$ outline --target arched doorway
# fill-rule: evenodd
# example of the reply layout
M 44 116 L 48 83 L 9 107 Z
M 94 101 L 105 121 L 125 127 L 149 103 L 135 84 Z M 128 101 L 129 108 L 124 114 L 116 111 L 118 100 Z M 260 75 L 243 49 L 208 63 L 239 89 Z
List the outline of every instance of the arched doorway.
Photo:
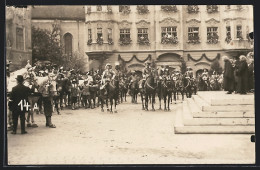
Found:
M 200 69 L 196 71 L 196 77 L 197 77 L 203 73 L 203 69 Z
M 72 55 L 72 35 L 70 33 L 66 33 L 64 36 L 65 50 L 65 54 L 70 55 Z
M 181 56 L 179 54 L 173 53 L 165 53 L 160 55 L 159 55 L 156 62 L 157 66 L 157 67 L 161 67 L 163 65 L 167 65 L 171 68 L 173 69 L 171 70 L 180 69 L 181 65 Z

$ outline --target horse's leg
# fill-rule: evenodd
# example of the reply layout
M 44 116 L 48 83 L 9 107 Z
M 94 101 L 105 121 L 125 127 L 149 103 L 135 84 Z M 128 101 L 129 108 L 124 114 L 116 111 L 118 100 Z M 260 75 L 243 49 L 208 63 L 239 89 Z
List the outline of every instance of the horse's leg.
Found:
M 173 94 L 169 93 L 171 94 L 168 94 L 168 111 L 170 111 L 170 105 L 171 95 Z
M 164 99 L 164 111 L 166 111 L 166 106 L 167 94 L 165 94 L 163 95 Z
M 110 101 L 110 113 L 113 113 L 112 106 L 113 108 L 113 98 L 111 96 Z
M 114 113 L 117 113 L 116 107 L 117 103 L 115 99 L 114 108 Z
M 107 97 L 106 102 L 107 111 L 110 111 L 108 107 L 108 99 Z
M 176 103 L 176 91 L 174 91 L 174 95 L 173 93 L 174 97 L 175 105 Z
M 144 105 L 144 100 L 143 102 L 144 98 L 143 100 L 143 94 L 141 93 L 140 92 L 141 96 L 142 106 L 142 110 L 145 110 Z
M 154 107 L 155 101 L 155 93 L 154 91 L 151 95 L 152 103 L 152 111 L 155 111 Z
M 145 94 L 145 110 L 149 111 L 148 110 L 148 94 Z
M 159 103 L 159 110 L 161 110 L 161 95 L 162 94 L 158 93 Z

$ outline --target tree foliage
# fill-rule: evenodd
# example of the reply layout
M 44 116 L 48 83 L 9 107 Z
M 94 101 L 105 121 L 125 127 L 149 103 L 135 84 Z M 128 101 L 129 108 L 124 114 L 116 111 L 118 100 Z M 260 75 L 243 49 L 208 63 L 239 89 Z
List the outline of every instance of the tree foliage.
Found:
M 45 61 L 47 60 L 54 64 L 58 66 L 63 66 L 66 70 L 70 69 L 74 69 L 78 70 L 82 72 L 86 71 L 86 62 L 84 56 L 84 54 L 80 54 L 78 51 L 74 51 L 72 55 L 68 55 L 64 53 L 64 48 L 61 43 L 60 36 L 60 29 L 58 25 L 57 24 L 53 24 L 52 26 L 52 30 L 49 30 L 32 27 L 32 50 L 33 62 L 37 61 L 35 60 Z
M 211 76 L 215 70 L 216 75 L 217 74 L 221 74 L 223 69 L 222 68 L 220 65 L 219 61 L 217 60 L 216 60 L 212 62 L 211 65 L 209 73 Z
M 182 57 L 181 59 L 181 73 L 184 74 L 186 72 L 187 68 L 187 66 L 185 61 Z
M 52 63 L 59 64 L 60 62 L 60 60 L 63 55 L 63 48 L 61 45 L 56 32 L 50 31 L 49 30 L 32 27 L 32 52 L 33 60 L 48 60 L 52 62 Z

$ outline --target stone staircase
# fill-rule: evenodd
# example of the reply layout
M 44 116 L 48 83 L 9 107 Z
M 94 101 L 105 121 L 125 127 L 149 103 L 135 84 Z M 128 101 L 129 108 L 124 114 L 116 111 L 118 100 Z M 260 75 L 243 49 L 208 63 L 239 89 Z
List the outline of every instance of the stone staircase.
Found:
M 204 92 L 199 91 L 197 95 L 193 95 L 192 98 L 187 98 L 183 103 L 182 108 L 177 111 L 174 129 L 176 134 L 255 134 L 255 129 L 254 96 L 253 94 L 242 95 L 238 94 L 233 94 L 229 95 L 222 91 L 212 92 L 214 91 Z

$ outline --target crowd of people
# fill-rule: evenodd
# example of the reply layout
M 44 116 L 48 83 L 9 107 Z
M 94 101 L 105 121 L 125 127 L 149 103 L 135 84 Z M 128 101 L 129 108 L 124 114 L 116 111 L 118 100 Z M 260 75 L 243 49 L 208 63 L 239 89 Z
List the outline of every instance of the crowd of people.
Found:
M 54 128 L 56 127 L 51 120 L 52 115 L 56 109 L 58 115 L 64 107 L 68 107 L 74 110 L 81 107 L 87 109 L 94 108 L 100 104 L 99 94 L 102 89 L 105 91 L 103 95 L 109 95 L 109 83 L 115 79 L 117 83 L 113 85 L 118 88 L 118 103 L 120 102 L 119 98 L 124 92 L 132 96 L 133 92 L 131 88 L 134 82 L 142 82 L 139 87 L 134 88 L 144 89 L 145 83 L 149 76 L 155 76 L 154 84 L 160 83 L 167 87 L 166 81 L 173 81 L 171 89 L 175 92 L 179 90 L 183 94 L 185 91 L 188 99 L 192 94 L 196 94 L 198 90 L 220 90 L 223 88 L 228 94 L 235 93 L 245 94 L 248 92 L 253 92 L 254 86 L 254 70 L 253 59 L 241 55 L 238 59 L 234 60 L 230 59 L 226 56 L 222 56 L 225 64 L 223 73 L 219 75 L 214 72 L 210 76 L 208 70 L 204 69 L 203 73 L 197 76 L 197 78 L 194 77 L 192 68 L 188 67 L 183 75 L 180 70 L 173 70 L 167 65 L 163 65 L 158 69 L 152 67 L 149 60 L 145 62 L 145 67 L 142 71 L 141 76 L 135 71 L 125 73 L 121 71 L 119 63 L 115 63 L 115 69 L 112 68 L 111 64 L 107 63 L 104 71 L 98 70 L 91 70 L 84 74 L 77 70 L 72 69 L 66 70 L 62 67 L 59 67 L 50 63 L 44 64 L 35 63 L 32 67 L 29 61 L 25 67 L 26 71 L 16 77 L 17 85 L 13 87 L 11 91 L 8 91 L 9 108 L 8 113 L 8 121 L 9 129 L 12 130 L 12 134 L 16 134 L 18 119 L 20 115 L 21 127 L 21 133 L 25 135 L 25 120 L 27 123 L 27 127 L 38 127 L 34 120 L 33 113 L 34 113 L 33 106 L 37 104 L 36 114 L 44 114 L 46 118 L 46 127 Z M 22 104 L 25 108 L 27 102 L 31 104 L 31 109 L 22 109 L 20 101 L 26 101 Z M 12 80 L 12 74 L 8 73 L 9 68 L 7 68 L 7 78 Z M 12 63 L 9 61 L 8 66 Z M 161 92 L 157 91 L 158 95 Z M 6 85 L 11 86 L 10 83 Z M 28 113 L 27 117 L 24 116 Z M 98 99 L 96 103 L 96 98 Z
M 245 55 L 241 55 L 240 57 L 235 59 L 231 59 L 226 56 L 223 56 L 224 63 L 224 71 L 223 76 L 224 80 L 223 85 L 225 91 L 227 91 L 227 94 L 237 93 L 242 94 L 246 94 L 249 92 L 254 92 L 254 62 L 253 58 L 244 56 Z

